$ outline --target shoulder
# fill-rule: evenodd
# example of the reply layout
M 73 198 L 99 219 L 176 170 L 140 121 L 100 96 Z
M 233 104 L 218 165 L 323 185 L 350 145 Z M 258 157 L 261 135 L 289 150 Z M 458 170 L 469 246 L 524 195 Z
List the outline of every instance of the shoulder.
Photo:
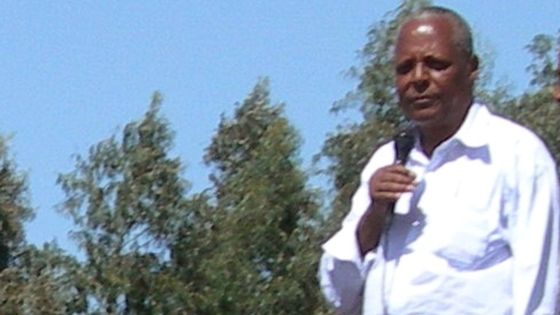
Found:
M 534 131 L 510 119 L 491 112 L 487 109 L 488 113 L 486 120 L 485 118 L 483 129 L 490 145 L 502 147 L 508 146 L 512 149 L 527 149 L 531 148 L 538 149 L 546 149 L 546 147 L 541 139 Z
M 514 121 L 495 114 L 490 114 L 487 124 L 487 128 L 488 144 L 493 156 L 498 157 L 498 161 L 507 163 L 509 161 L 514 162 L 516 167 L 520 167 L 526 170 L 531 169 L 536 170 L 551 169 L 555 169 L 555 164 L 551 155 L 547 147 L 540 137 L 532 130 Z

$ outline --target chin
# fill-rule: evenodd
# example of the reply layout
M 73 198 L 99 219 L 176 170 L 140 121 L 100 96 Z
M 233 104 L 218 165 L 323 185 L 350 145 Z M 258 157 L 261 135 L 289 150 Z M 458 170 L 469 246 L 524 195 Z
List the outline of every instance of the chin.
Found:
M 407 115 L 410 119 L 419 120 L 427 120 L 432 119 L 440 115 L 442 110 L 440 104 L 437 102 L 430 103 L 409 103 L 403 107 Z
M 437 115 L 433 115 L 424 114 L 420 115 L 413 115 L 409 116 L 409 119 L 417 126 L 422 129 L 429 129 L 438 128 L 442 126 L 442 119 Z
M 420 111 L 414 111 L 408 115 L 407 115 L 409 119 L 413 121 L 419 125 L 432 124 L 438 121 L 439 117 L 438 112 L 430 110 L 424 110 Z

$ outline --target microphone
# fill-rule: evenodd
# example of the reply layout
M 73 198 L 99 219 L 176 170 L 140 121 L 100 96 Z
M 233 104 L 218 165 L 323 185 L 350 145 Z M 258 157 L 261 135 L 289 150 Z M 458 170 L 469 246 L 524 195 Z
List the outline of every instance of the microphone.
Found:
M 394 139 L 395 159 L 395 164 L 405 165 L 408 159 L 410 153 L 414 145 L 415 140 L 413 130 L 411 127 L 402 131 L 396 135 Z M 389 226 L 394 212 L 396 202 L 392 202 L 389 206 L 390 213 L 389 220 Z
M 408 157 L 414 145 L 414 135 L 411 129 L 407 129 L 400 132 L 394 139 L 395 159 L 395 163 L 402 165 L 405 165 L 408 159 Z

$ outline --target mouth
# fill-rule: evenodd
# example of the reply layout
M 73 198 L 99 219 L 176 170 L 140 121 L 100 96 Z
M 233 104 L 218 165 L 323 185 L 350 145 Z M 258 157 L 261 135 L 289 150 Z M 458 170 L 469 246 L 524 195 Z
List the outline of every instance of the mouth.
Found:
M 425 108 L 430 106 L 433 105 L 436 100 L 437 99 L 433 96 L 429 96 L 425 95 L 427 96 L 420 96 L 409 98 L 409 103 L 418 108 Z

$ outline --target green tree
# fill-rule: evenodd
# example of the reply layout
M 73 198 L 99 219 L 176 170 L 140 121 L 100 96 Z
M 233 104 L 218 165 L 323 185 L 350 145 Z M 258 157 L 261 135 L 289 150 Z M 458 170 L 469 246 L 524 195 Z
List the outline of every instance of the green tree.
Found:
M 516 99 L 514 104 L 504 109 L 504 114 L 518 121 L 522 124 L 527 126 L 539 134 L 547 145 L 560 168 L 560 135 L 558 132 L 558 126 L 560 126 L 560 108 L 554 101 L 550 92 L 550 88 L 557 79 L 555 74 L 557 53 L 560 48 L 560 30 L 556 36 L 540 34 L 535 36 L 531 42 L 526 47 L 529 52 L 533 57 L 532 63 L 526 68 L 531 76 L 531 88 Z
M 26 315 L 43 314 L 48 315 L 81 314 L 87 309 L 87 302 L 75 280 L 79 270 L 76 259 L 66 254 L 54 244 L 47 244 L 41 249 L 31 246 L 26 246 L 24 250 L 14 258 L 12 265 L 0 273 L 0 314 L 19 314 Z
M 74 261 L 71 257 L 66 256 L 54 244 L 48 244 L 42 249 L 26 244 L 23 224 L 33 217 L 33 210 L 30 205 L 28 194 L 27 181 L 25 174 L 19 171 L 14 160 L 10 157 L 8 143 L 4 137 L 0 137 L 0 314 L 66 314 L 79 310 L 79 295 L 73 284 L 72 265 Z
M 169 258 L 170 250 L 176 242 L 183 223 L 188 217 L 188 203 L 184 196 L 189 184 L 179 176 L 182 170 L 181 160 L 168 156 L 173 144 L 173 133 L 168 123 L 160 114 L 161 96 L 156 93 L 148 110 L 142 120 L 130 123 L 123 129 L 121 142 L 114 136 L 91 147 L 88 158 L 76 157 L 75 171 L 59 176 L 58 182 L 67 196 L 60 206 L 61 212 L 69 216 L 77 228 L 73 234 L 85 256 L 80 277 L 76 280 L 86 293 L 90 314 L 185 314 L 181 300 L 189 289 L 174 276 L 175 268 Z
M 306 187 L 306 175 L 300 168 L 300 163 L 297 157 L 299 139 L 296 132 L 284 116 L 282 105 L 271 105 L 267 80 L 261 80 L 243 103 L 238 105 L 233 118 L 229 119 L 222 117 L 218 130 L 206 152 L 205 160 L 215 169 L 212 175 L 216 197 L 216 209 L 214 233 L 216 247 L 207 266 L 209 283 L 207 305 L 201 314 L 312 314 L 321 310 L 321 302 L 316 281 L 316 270 L 318 255 L 318 241 L 316 231 L 318 208 L 315 194 Z
M 182 221 L 177 235 L 170 246 L 171 268 L 175 282 L 183 287 L 175 291 L 177 298 L 177 304 L 175 308 L 179 307 L 185 310 L 187 314 L 212 314 L 205 312 L 209 297 L 208 294 L 212 289 L 207 276 L 208 270 L 207 264 L 218 247 L 215 245 L 216 221 L 215 209 L 206 191 L 195 195 L 187 201 L 187 211 Z M 168 311 L 163 314 L 173 314 Z
M 27 180 L 25 174 L 19 171 L 15 163 L 12 159 L 9 154 L 7 142 L 4 137 L 0 137 L 0 271 L 8 267 L 14 257 L 25 243 L 25 236 L 23 224 L 32 218 L 34 214 L 29 202 L 28 195 Z

